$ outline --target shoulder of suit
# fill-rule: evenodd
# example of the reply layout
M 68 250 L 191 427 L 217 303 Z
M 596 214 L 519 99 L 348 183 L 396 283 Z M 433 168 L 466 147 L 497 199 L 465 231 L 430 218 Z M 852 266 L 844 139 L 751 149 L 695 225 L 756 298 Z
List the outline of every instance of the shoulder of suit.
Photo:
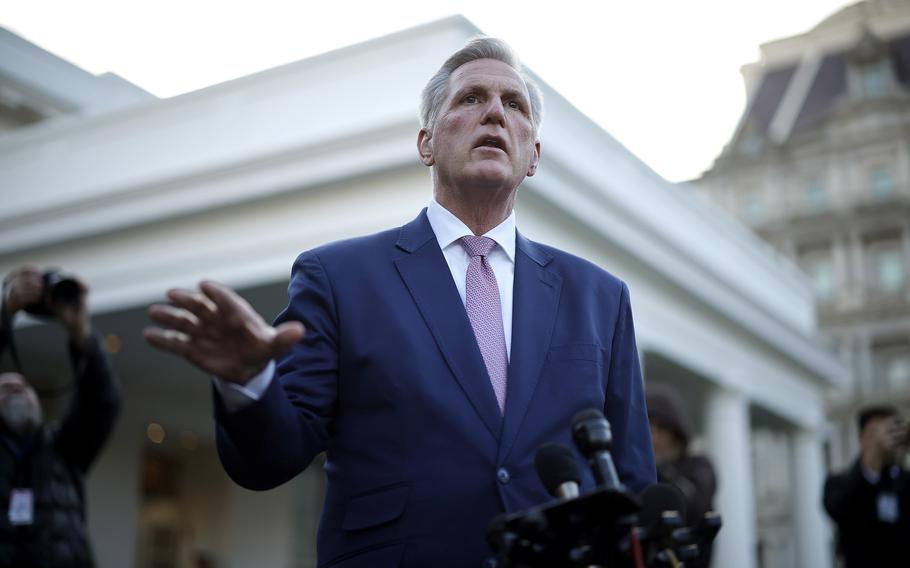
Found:
M 317 257 L 321 260 L 329 260 L 337 258 L 345 258 L 352 255 L 360 257 L 366 254 L 375 253 L 385 248 L 394 247 L 400 228 L 394 228 L 371 234 L 338 240 L 321 245 L 303 252 L 301 256 L 311 255 Z
M 533 241 L 528 241 L 531 246 L 536 247 L 539 251 L 552 259 L 547 265 L 547 268 L 560 272 L 572 273 L 575 278 L 582 277 L 586 279 L 593 279 L 607 286 L 618 288 L 622 286 L 623 281 L 602 267 L 586 259 L 554 247 Z

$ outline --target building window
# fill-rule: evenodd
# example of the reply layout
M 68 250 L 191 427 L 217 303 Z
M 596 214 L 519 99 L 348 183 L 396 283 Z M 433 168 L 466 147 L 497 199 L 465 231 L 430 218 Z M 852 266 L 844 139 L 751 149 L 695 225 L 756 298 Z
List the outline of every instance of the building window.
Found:
M 873 347 L 873 360 L 876 383 L 883 387 L 889 387 L 893 390 L 905 390 L 910 387 L 910 345 L 903 343 L 894 343 L 890 344 L 878 345 Z
M 890 239 L 869 244 L 867 250 L 868 263 L 867 274 L 869 287 L 875 292 L 889 295 L 899 293 L 904 289 L 906 276 L 900 240 Z
M 753 132 L 748 132 L 742 139 L 740 143 L 740 149 L 743 154 L 752 157 L 756 157 L 760 155 L 764 147 L 764 141 L 761 136 Z
M 868 99 L 878 99 L 882 98 L 887 94 L 890 74 L 889 63 L 887 59 L 883 59 L 876 62 L 862 66 L 860 72 L 862 92 L 863 96 Z
M 895 186 L 890 167 L 882 165 L 878 165 L 871 168 L 869 172 L 869 182 L 872 196 L 877 199 L 884 199 L 890 197 L 894 192 Z
M 910 386 L 910 351 L 905 351 L 889 358 L 885 370 L 885 375 L 889 385 L 896 389 L 904 389 Z
M 809 278 L 811 282 L 816 298 L 820 301 L 829 301 L 834 297 L 836 282 L 834 267 L 831 254 L 828 249 L 808 251 L 802 254 L 800 260 L 800 265 Z
M 767 212 L 766 201 L 761 191 L 755 190 L 751 190 L 744 193 L 742 199 L 742 211 L 743 215 L 748 222 L 752 224 L 756 224 L 764 222 L 767 218 Z
M 806 205 L 810 211 L 818 212 L 824 210 L 828 204 L 828 193 L 820 177 L 810 177 L 805 180 L 804 185 L 804 193 Z
M 879 285 L 883 292 L 898 292 L 903 288 L 904 280 L 904 268 L 899 250 L 889 250 L 879 252 L 877 260 Z

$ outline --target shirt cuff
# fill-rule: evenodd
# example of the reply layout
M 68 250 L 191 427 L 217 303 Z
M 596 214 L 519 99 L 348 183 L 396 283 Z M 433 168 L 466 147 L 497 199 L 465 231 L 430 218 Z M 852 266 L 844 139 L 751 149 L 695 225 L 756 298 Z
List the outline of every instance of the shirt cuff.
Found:
M 226 381 L 218 377 L 213 377 L 214 385 L 227 412 L 236 412 L 259 400 L 268 388 L 273 378 L 276 363 L 272 359 L 263 370 L 244 385 Z

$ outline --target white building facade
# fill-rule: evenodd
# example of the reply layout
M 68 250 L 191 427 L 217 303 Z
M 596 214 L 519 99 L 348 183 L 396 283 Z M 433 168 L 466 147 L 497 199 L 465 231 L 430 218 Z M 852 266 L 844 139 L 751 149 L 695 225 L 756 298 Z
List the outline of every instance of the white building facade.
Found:
M 266 493 L 251 493 L 230 484 L 215 458 L 209 380 L 182 363 L 150 349 L 141 339 L 146 307 L 174 286 L 190 287 L 203 278 L 214 278 L 237 288 L 269 319 L 283 306 L 290 265 L 300 251 L 333 240 L 383 229 L 409 221 L 430 200 L 430 179 L 415 152 L 419 90 L 444 59 L 479 31 L 463 18 L 454 17 L 167 100 L 143 99 L 96 114 L 76 113 L 0 133 L 0 273 L 26 262 L 67 267 L 90 281 L 96 325 L 103 330 L 124 389 L 125 408 L 118 429 L 88 481 L 90 527 L 100 567 L 186 566 L 203 557 L 221 566 L 313 566 L 315 525 L 321 505 L 322 475 L 317 463 L 291 484 Z M 716 567 L 756 567 L 756 465 L 788 480 L 793 488 L 786 510 L 795 534 L 778 548 L 792 566 L 830 567 L 830 537 L 820 509 L 825 389 L 845 381 L 845 369 L 816 343 L 812 291 L 804 276 L 748 231 L 709 204 L 680 193 L 542 81 L 547 111 L 540 171 L 520 189 L 516 220 L 524 235 L 591 259 L 630 285 L 639 347 L 647 381 L 676 383 L 694 414 L 702 448 L 714 461 L 721 482 L 716 506 L 726 521 L 715 548 Z M 17 332 L 23 361 L 40 386 L 67 372 L 52 355 L 59 337 L 51 326 L 24 326 Z M 752 462 L 753 429 L 771 423 L 788 441 L 789 470 Z M 9 92 L 22 86 L 3 74 Z

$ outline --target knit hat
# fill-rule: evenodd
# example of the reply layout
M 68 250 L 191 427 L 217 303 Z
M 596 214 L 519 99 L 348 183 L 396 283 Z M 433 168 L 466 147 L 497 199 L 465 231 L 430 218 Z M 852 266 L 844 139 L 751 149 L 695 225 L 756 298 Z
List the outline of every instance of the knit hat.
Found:
M 687 446 L 693 434 L 693 427 L 680 394 L 673 386 L 663 383 L 647 384 L 646 391 L 646 401 L 649 419 L 659 426 L 672 432 L 677 436 L 684 446 Z

